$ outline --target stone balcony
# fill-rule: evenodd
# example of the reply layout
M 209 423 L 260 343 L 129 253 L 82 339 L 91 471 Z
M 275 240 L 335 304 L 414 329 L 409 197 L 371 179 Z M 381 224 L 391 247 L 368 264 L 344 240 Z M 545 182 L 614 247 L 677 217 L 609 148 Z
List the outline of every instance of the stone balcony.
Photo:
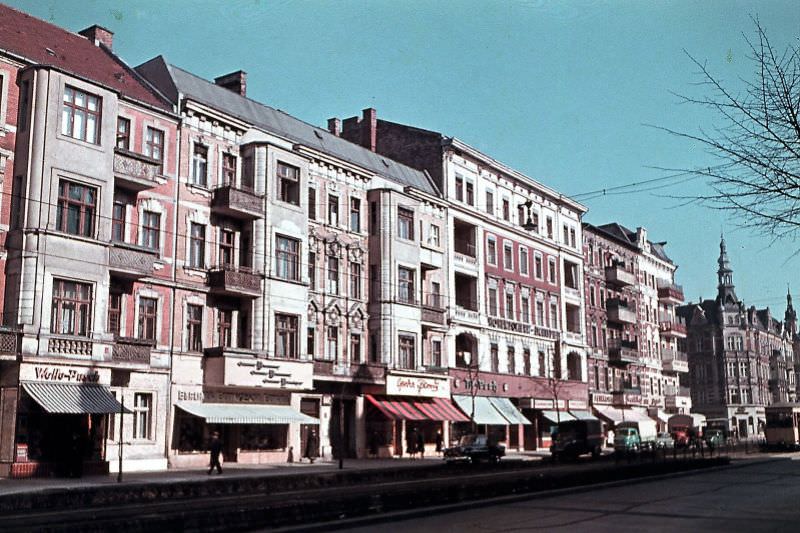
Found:
M 607 321 L 620 324 L 636 324 L 636 313 L 628 307 L 626 303 L 616 298 L 606 300 L 607 316 Z
M 661 302 L 673 304 L 680 304 L 684 302 L 684 295 L 682 286 L 674 284 L 663 284 L 658 286 L 658 298 Z
M 636 278 L 634 274 L 625 270 L 622 265 L 617 264 L 612 266 L 605 267 L 605 275 L 606 283 L 620 288 L 635 285 L 636 283 Z
M 117 148 L 114 153 L 113 168 L 115 179 L 115 184 L 123 188 L 137 192 L 158 186 L 163 182 L 162 173 L 162 163 L 159 161 L 144 155 Z
M 343 363 L 328 361 L 314 360 L 314 378 L 327 377 L 332 380 L 351 380 L 373 383 L 381 383 L 385 381 L 386 368 L 383 364 L 360 363 Z
M 263 196 L 257 194 L 253 191 L 241 188 L 237 188 L 231 185 L 225 185 L 214 190 L 212 194 L 211 209 L 216 213 L 240 219 L 250 220 L 264 217 L 265 213 L 264 200 Z
M 530 333 L 531 325 L 498 317 L 488 317 L 488 326 L 507 331 L 526 334 Z
M 421 307 L 421 318 L 422 322 L 430 323 L 438 325 L 444 325 L 446 322 L 446 312 L 444 308 L 442 308 L 440 302 L 429 299 Z
M 638 343 L 634 340 L 625 340 L 616 338 L 608 339 L 608 354 L 610 363 L 618 365 L 626 365 L 638 362 L 639 358 L 638 349 Z
M 261 281 L 263 276 L 250 268 L 231 265 L 224 265 L 209 270 L 207 276 L 207 284 L 213 294 L 240 297 L 248 297 L 252 298 L 260 296 L 262 293 Z
M 672 338 L 687 338 L 687 329 L 685 323 L 676 318 L 673 318 L 659 322 L 659 331 L 662 336 Z
M 467 309 L 462 307 L 457 304 L 455 308 L 452 311 L 452 315 L 455 320 L 470 322 L 476 324 L 480 324 L 480 315 L 479 311 Z
M 154 345 L 153 341 L 126 337 L 120 337 L 115 340 L 112 350 L 112 361 L 120 362 L 146 364 L 150 364 L 151 358 L 151 351 Z
M 688 358 L 686 353 L 670 349 L 664 349 L 662 352 L 662 369 L 666 372 L 680 372 L 685 373 L 689 371 Z
M 108 260 L 109 270 L 115 275 L 129 279 L 136 279 L 152 275 L 154 271 L 155 262 L 158 257 L 158 252 L 152 249 L 132 244 L 121 242 L 112 242 L 111 246 L 108 250 Z

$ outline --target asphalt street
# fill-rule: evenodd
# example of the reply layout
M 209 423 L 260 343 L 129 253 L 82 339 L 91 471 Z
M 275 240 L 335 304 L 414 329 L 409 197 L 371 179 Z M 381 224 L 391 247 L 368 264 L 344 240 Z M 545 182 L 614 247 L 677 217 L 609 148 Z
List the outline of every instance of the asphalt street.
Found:
M 800 518 L 800 464 L 800 458 L 784 458 L 707 472 L 585 492 L 482 507 L 454 512 L 436 512 L 422 518 L 402 519 L 345 530 L 355 532 L 390 531 L 394 533 L 411 532 L 505 533 L 531 531 L 583 531 L 602 532 L 637 531 L 685 532 L 698 531 L 797 531 Z

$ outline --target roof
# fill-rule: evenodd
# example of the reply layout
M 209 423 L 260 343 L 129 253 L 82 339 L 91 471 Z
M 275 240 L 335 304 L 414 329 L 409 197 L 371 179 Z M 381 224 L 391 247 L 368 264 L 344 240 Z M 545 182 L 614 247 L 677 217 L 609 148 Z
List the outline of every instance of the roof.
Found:
M 598 226 L 591 226 L 598 230 L 606 234 L 629 246 L 638 248 L 637 233 L 617 223 L 611 223 Z M 666 253 L 664 248 L 667 243 L 656 243 L 649 241 L 651 253 L 659 259 L 670 263 L 674 263 Z
M 171 111 L 171 106 L 134 71 L 103 45 L 98 46 L 82 36 L 4 5 L 0 4 L 0 49 L 37 65 L 53 67 L 89 81 L 95 82 L 131 99 Z
M 325 129 L 314 126 L 285 113 L 222 87 L 166 62 L 160 55 L 136 69 L 160 88 L 166 94 L 176 100 L 179 93 L 186 97 L 279 136 L 371 171 L 403 185 L 413 187 L 426 193 L 439 196 L 439 192 L 427 174 L 392 160 L 332 134 Z

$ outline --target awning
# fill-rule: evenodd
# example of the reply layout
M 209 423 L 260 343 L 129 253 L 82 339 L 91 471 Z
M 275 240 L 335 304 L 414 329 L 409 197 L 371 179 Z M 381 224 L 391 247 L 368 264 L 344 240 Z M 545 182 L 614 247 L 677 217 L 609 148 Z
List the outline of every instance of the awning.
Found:
M 473 398 L 474 400 L 474 414 L 473 419 L 476 424 L 499 425 L 507 425 L 508 421 L 492 404 L 487 397 L 479 396 L 474 397 L 470 396 L 454 395 L 453 398 L 458 406 L 468 417 L 473 411 Z
M 427 416 L 430 420 L 439 421 L 466 422 L 470 420 L 467 416 L 460 412 L 449 400 L 442 398 L 427 398 L 425 399 L 414 400 L 413 405 L 421 412 Z
M 107 387 L 97 384 L 51 383 L 44 382 L 21 382 L 23 388 L 47 413 L 62 414 L 99 414 L 120 413 L 123 408 Z M 125 414 L 132 413 L 127 409 L 123 409 Z
M 304 414 L 290 406 L 282 405 L 225 404 L 213 403 L 187 403 L 175 404 L 179 408 L 188 413 L 204 419 L 207 423 L 218 424 L 287 424 L 292 423 L 319 424 L 319 420 Z
M 508 398 L 490 397 L 489 399 L 493 406 L 513 425 L 518 424 L 530 425 L 532 423 L 524 416 L 523 416 L 517 408 Z
M 365 398 L 390 420 L 426 420 L 430 418 L 424 414 L 410 402 L 402 399 L 390 399 L 383 397 L 376 397 L 369 394 L 365 394 Z
M 575 420 L 575 417 L 567 411 L 541 410 L 544 417 L 552 422 L 557 424 L 560 420 L 562 422 L 566 421 Z
M 629 422 L 652 421 L 653 419 L 647 415 L 645 410 L 642 408 L 618 409 L 613 407 L 602 405 L 595 405 L 594 408 L 599 416 L 615 424 L 625 421 Z
M 665 424 L 667 424 L 669 419 L 671 415 L 668 414 L 664 411 L 660 409 L 656 411 L 656 415 L 650 417 Z
M 583 410 L 570 410 L 569 412 L 575 419 L 582 420 L 599 420 L 594 416 L 588 411 Z

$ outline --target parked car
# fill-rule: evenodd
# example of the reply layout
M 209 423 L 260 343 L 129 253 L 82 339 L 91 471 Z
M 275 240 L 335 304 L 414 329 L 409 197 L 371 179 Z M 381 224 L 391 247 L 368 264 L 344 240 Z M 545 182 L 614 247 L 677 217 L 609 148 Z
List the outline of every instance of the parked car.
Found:
M 448 461 L 463 460 L 469 460 L 474 463 L 484 460 L 492 462 L 498 462 L 505 454 L 505 448 L 502 444 L 490 442 L 486 435 L 469 434 L 461 437 L 457 445 L 444 449 L 443 452 L 444 459 Z
M 553 440 L 550 450 L 553 458 L 557 460 L 561 457 L 574 459 L 583 454 L 591 453 L 593 458 L 599 457 L 605 439 L 603 432 L 602 423 L 598 420 L 572 420 L 559 423 L 557 429 L 553 435 Z
M 703 439 L 708 447 L 713 449 L 721 445 L 725 442 L 725 438 L 723 430 L 719 429 L 710 428 L 706 428 L 703 434 Z
M 664 432 L 659 432 L 656 437 L 655 445 L 657 449 L 674 449 L 676 441 L 671 434 Z

